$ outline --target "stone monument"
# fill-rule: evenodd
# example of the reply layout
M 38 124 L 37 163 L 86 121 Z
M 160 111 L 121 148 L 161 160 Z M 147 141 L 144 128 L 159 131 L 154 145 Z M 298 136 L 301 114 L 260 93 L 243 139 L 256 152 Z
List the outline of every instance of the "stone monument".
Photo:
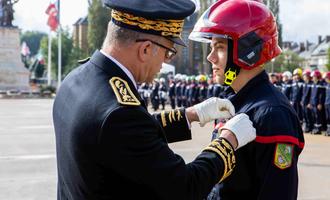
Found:
M 0 90 L 20 90 L 18 91 L 30 90 L 29 83 L 29 77 L 30 73 L 28 69 L 25 68 L 23 62 L 21 61 L 20 48 L 19 33 L 19 29 L 12 25 L 13 15 L 14 11 L 13 8 L 13 4 L 18 2 L 18 0 L 0 0 Z

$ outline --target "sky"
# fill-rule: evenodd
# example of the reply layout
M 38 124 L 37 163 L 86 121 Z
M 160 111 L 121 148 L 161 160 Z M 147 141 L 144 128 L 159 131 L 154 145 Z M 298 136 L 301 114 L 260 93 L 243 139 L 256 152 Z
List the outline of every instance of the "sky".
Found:
M 314 42 L 317 42 L 318 35 L 324 36 L 326 35 L 330 35 L 330 0 L 279 0 L 280 4 L 280 19 L 283 26 L 283 33 L 282 33 L 284 41 L 288 41 L 303 42 L 307 40 Z M 36 30 L 48 32 L 49 28 L 46 24 L 47 20 L 47 16 L 44 12 L 49 4 L 50 0 L 21 0 L 16 4 L 14 5 L 15 13 L 15 19 L 13 24 L 19 26 L 23 31 L 30 30 Z M 72 26 L 79 18 L 87 15 L 88 7 L 88 0 L 61 0 L 61 22 L 62 26 L 72 28 Z

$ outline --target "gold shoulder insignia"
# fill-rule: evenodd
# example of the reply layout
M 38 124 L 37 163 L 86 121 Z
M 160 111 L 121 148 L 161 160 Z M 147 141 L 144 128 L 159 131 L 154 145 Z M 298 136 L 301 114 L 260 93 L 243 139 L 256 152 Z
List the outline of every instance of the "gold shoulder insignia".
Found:
M 83 64 L 89 61 L 90 59 L 90 57 L 89 57 L 76 61 L 80 64 Z
M 118 77 L 112 77 L 109 82 L 111 86 L 114 91 L 117 98 L 117 100 L 120 104 L 127 105 L 133 105 L 137 106 L 141 105 L 140 101 L 139 101 L 131 90 L 127 82 L 124 80 Z

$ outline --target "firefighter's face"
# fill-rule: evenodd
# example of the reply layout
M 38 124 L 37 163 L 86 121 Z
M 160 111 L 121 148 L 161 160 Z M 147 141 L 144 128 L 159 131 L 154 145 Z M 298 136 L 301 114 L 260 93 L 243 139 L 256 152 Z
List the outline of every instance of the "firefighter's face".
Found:
M 224 84 L 225 77 L 224 72 L 226 67 L 228 54 L 228 41 L 227 39 L 219 38 L 212 38 L 212 41 L 210 45 L 211 51 L 207 58 L 210 63 L 211 61 L 213 73 L 215 76 L 215 80 L 217 83 Z

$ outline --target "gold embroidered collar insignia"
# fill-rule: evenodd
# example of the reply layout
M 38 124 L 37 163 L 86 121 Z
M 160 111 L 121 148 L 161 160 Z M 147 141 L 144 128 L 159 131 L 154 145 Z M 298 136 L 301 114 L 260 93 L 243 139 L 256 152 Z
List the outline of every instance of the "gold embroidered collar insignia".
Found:
M 127 82 L 124 80 L 118 77 L 112 77 L 109 82 L 116 96 L 118 102 L 123 105 L 132 105 L 137 106 L 141 105 L 140 101 L 139 101 L 131 90 Z

